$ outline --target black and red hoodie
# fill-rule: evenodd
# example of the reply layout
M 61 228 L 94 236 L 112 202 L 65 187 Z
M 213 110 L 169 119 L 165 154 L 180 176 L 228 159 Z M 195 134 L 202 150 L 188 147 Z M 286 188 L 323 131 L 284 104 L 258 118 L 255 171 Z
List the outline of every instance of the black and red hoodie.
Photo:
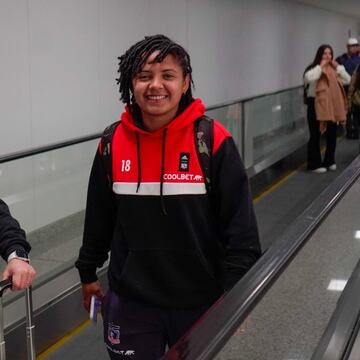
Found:
M 151 133 L 136 126 L 128 109 L 122 115 L 120 124 L 116 129 L 112 143 L 113 181 L 112 190 L 109 185 L 102 160 L 100 147 L 95 157 L 89 183 L 83 243 L 76 265 L 83 283 L 96 282 L 96 268 L 102 266 L 110 250 L 110 261 L 108 273 L 110 288 L 121 296 L 157 306 L 171 308 L 189 308 L 211 304 L 227 289 L 234 285 L 256 261 L 261 253 L 256 222 L 246 173 L 231 135 L 220 123 L 214 122 L 213 152 L 211 162 L 211 193 L 207 194 L 202 171 L 197 156 L 194 138 L 194 121 L 204 114 L 205 108 L 200 99 L 196 99 L 185 110 L 166 126 Z

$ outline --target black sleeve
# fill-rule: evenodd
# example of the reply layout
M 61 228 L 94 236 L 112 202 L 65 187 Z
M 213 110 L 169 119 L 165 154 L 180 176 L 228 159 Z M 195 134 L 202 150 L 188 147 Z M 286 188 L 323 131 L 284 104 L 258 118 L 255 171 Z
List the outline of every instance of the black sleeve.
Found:
M 31 248 L 29 244 L 26 240 L 25 232 L 21 228 L 17 220 L 14 219 L 11 215 L 7 205 L 0 198 L 0 253 L 4 260 L 7 260 L 8 256 L 16 249 L 20 249 L 25 250 L 29 252 Z
M 346 60 L 346 56 L 345 54 L 345 58 L 344 60 L 344 54 L 339 56 L 334 60 L 337 62 L 341 65 L 344 65 L 344 61 L 345 59 Z
M 83 242 L 79 252 L 79 256 L 75 264 L 79 271 L 80 277 L 82 283 L 89 283 L 97 280 L 96 269 L 102 266 L 107 259 L 114 228 L 116 216 L 116 208 L 114 195 L 108 183 L 100 153 L 97 151 L 93 164 L 89 180 L 83 238 Z
M 228 136 L 213 157 L 213 185 L 215 206 L 217 210 L 220 231 L 225 251 L 225 289 L 228 290 L 248 271 L 261 255 L 261 249 L 259 240 L 258 231 L 247 175 L 236 146 L 232 138 Z

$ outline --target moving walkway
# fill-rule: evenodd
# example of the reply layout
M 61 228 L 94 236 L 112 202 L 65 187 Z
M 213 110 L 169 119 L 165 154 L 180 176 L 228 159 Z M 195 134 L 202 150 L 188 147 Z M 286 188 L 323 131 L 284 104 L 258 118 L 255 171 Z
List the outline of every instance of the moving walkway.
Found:
M 328 293 L 322 289 L 320 279 L 314 280 L 313 275 L 321 272 L 311 267 L 311 258 L 318 256 L 316 263 L 324 267 L 325 250 L 334 248 L 335 256 L 344 243 L 310 240 L 322 227 L 321 222 L 326 221 L 341 203 L 340 198 L 348 191 L 355 200 L 356 192 L 350 192 L 357 179 L 356 169 L 359 163 L 352 164 L 339 178 L 339 187 L 346 189 L 336 199 L 321 194 L 329 183 L 332 188 L 335 179 L 356 155 L 357 144 L 343 140 L 339 144 L 341 160 L 338 164 L 339 172 L 322 175 L 309 174 L 300 166 L 303 159 L 300 155 L 295 168 L 287 162 L 297 153 L 304 154 L 307 132 L 301 87 L 297 87 L 274 93 L 208 108 L 207 115 L 222 120 L 233 134 L 245 164 L 256 194 L 281 173 L 287 173 L 287 180 L 269 194 L 259 196 L 255 206 L 259 224 L 263 247 L 268 250 L 259 262 L 213 310 L 200 326 L 194 329 L 189 336 L 168 352 L 167 359 L 177 351 L 185 359 L 260 359 L 310 359 L 333 312 L 341 291 Z M 41 353 L 66 334 L 86 321 L 87 315 L 83 310 L 77 271 L 72 267 L 80 245 L 87 180 L 100 133 L 84 138 L 0 157 L 1 180 L 6 186 L 5 198 L 15 215 L 29 232 L 29 238 L 33 247 L 32 262 L 40 274 L 33 287 L 34 319 L 36 326 L 36 350 Z M 24 329 L 23 294 L 14 293 L 5 297 L 5 316 L 8 359 L 26 359 L 24 351 Z M 77 343 L 69 348 L 63 347 L 43 358 L 50 359 L 65 358 L 63 351 L 68 351 L 66 358 L 107 359 L 102 345 L 100 324 L 98 328 L 87 328 L 75 337 Z M 329 203 L 315 201 L 321 209 L 328 209 L 324 216 L 316 216 L 314 210 L 303 217 L 302 213 L 318 195 L 325 197 Z M 309 320 L 310 326 L 302 332 L 290 331 L 290 325 L 301 328 L 296 322 L 300 316 Z M 23 178 L 18 172 L 21 167 L 27 169 L 33 180 L 27 188 L 18 181 Z M 348 281 L 355 266 L 352 261 L 341 280 Z M 310 309 L 300 307 L 315 296 L 313 286 L 319 291 Z M 301 344 L 312 344 L 291 350 L 285 347 L 300 339 Z M 347 170 L 353 173 L 350 183 L 341 178 Z M 106 266 L 98 272 L 102 282 L 106 282 Z M 287 187 L 291 187 L 285 193 L 270 201 L 270 197 Z M 325 293 L 329 303 L 323 308 L 319 300 Z M 316 311 L 323 315 L 321 324 L 315 323 Z M 356 257 L 356 245 L 348 247 L 349 253 Z M 95 348 L 81 345 L 90 339 Z M 306 281 L 300 281 L 299 274 L 307 275 Z M 317 246 L 302 253 L 313 243 Z M 286 204 L 288 213 L 281 213 Z M 27 218 L 25 213 L 34 215 L 32 219 Z M 329 235 L 334 236 L 338 225 Z M 287 323 L 279 322 L 286 317 Z M 307 229 L 299 231 L 300 225 Z M 317 223 L 310 223 L 316 218 Z M 355 337 L 353 343 L 358 344 Z

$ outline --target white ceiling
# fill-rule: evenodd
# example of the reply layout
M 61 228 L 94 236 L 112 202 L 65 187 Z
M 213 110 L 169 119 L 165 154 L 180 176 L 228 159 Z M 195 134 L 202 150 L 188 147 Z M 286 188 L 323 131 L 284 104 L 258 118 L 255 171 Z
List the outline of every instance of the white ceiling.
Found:
M 360 0 L 298 0 L 298 2 L 304 3 L 313 6 L 332 11 L 354 17 L 360 20 Z

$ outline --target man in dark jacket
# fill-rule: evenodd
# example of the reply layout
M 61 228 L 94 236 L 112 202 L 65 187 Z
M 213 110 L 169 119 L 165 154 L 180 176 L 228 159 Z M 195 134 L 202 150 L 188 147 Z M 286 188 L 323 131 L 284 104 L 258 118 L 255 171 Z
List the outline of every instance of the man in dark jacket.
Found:
M 356 67 L 356 66 L 360 64 L 359 45 L 358 39 L 354 38 L 349 38 L 347 42 L 347 53 L 345 53 L 338 57 L 336 60 L 339 64 L 344 65 L 345 68 L 347 72 L 351 77 L 353 73 Z M 346 92 L 347 90 L 348 86 L 347 88 L 346 86 Z
M 359 47 L 359 43 L 356 38 L 350 37 L 347 42 L 347 52 L 338 57 L 336 60 L 339 64 L 343 65 L 351 77 L 355 69 L 360 63 Z M 354 119 L 353 109 L 349 108 L 348 111 L 346 125 L 346 137 L 349 139 L 359 139 L 359 128 L 358 124 Z M 345 84 L 344 88 L 347 95 L 349 86 Z
M 2 275 L 3 280 L 11 277 L 13 284 L 12 289 L 17 290 L 24 289 L 30 286 L 35 276 L 35 271 L 29 263 L 28 254 L 31 248 L 29 244 L 26 240 L 25 233 L 20 227 L 19 223 L 11 215 L 7 205 L 0 198 L 0 254 L 7 263 Z

